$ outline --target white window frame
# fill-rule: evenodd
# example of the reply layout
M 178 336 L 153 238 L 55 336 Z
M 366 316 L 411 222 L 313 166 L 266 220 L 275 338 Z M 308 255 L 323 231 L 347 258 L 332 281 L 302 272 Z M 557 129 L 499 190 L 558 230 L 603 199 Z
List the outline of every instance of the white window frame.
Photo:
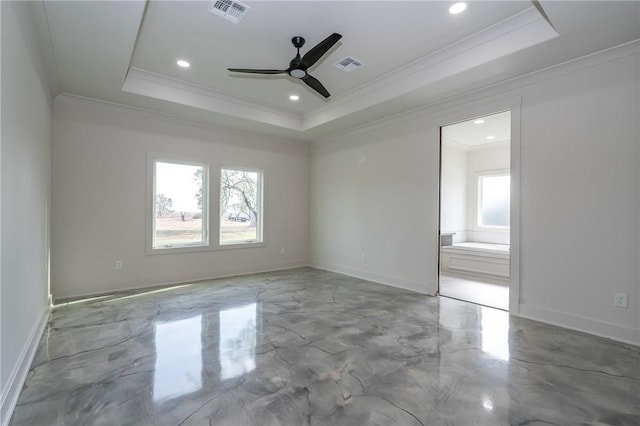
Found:
M 495 177 L 506 176 L 511 177 L 510 170 L 508 169 L 501 169 L 497 170 L 475 172 L 474 175 L 474 229 L 481 230 L 508 231 L 510 230 L 511 226 L 485 225 L 481 223 L 481 206 L 482 198 L 481 183 L 483 178 L 488 177 Z M 510 195 L 510 209 L 511 207 L 511 193 Z
M 260 248 L 266 246 L 267 234 L 265 215 L 268 215 L 265 193 L 265 177 L 268 173 L 263 165 L 254 163 L 228 162 L 221 162 L 205 157 L 188 156 L 171 153 L 153 152 L 148 151 L 147 156 L 146 223 L 145 242 L 147 255 L 159 255 L 197 252 Z M 155 235 L 155 165 L 156 161 L 190 165 L 204 166 L 203 187 L 203 226 L 206 226 L 206 244 L 190 245 L 183 245 L 175 247 L 165 247 L 153 248 L 153 242 Z M 245 170 L 259 173 L 259 188 L 260 210 L 258 220 L 258 240 L 231 244 L 220 244 L 221 175 L 222 169 Z
M 148 157 L 147 175 L 148 179 L 148 191 L 147 214 L 148 223 L 147 230 L 147 254 L 180 253 L 195 251 L 210 250 L 210 245 L 211 224 L 210 217 L 210 198 L 209 194 L 210 182 L 210 166 L 208 162 L 199 160 L 189 157 L 152 153 Z M 203 237 L 203 242 L 181 244 L 174 246 L 155 247 L 155 233 L 157 215 L 156 212 L 156 166 L 157 162 L 202 167 L 203 173 L 202 227 Z
M 239 248 L 251 246 L 264 246 L 264 227 L 263 229 L 265 208 L 264 205 L 264 170 L 260 168 L 232 165 L 227 164 L 218 168 L 217 181 L 218 179 L 218 218 L 217 239 L 216 243 L 221 248 Z M 222 197 L 221 178 L 223 170 L 243 171 L 257 173 L 258 177 L 257 187 L 258 211 L 258 216 L 256 226 L 256 240 L 238 241 L 227 243 L 221 242 L 221 235 L 220 216 L 222 216 Z

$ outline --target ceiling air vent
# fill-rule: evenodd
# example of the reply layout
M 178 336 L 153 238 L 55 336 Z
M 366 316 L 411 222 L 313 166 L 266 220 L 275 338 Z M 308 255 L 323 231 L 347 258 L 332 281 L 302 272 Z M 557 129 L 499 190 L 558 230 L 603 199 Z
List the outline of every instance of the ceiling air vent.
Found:
M 237 23 L 242 19 L 247 12 L 250 7 L 238 1 L 234 0 L 215 0 L 210 7 L 209 10 L 212 13 L 220 16 L 232 22 Z
M 360 67 L 363 65 L 362 61 L 356 59 L 352 57 L 344 57 L 346 58 L 342 59 L 335 64 L 336 67 L 346 72 L 351 72 L 351 71 Z

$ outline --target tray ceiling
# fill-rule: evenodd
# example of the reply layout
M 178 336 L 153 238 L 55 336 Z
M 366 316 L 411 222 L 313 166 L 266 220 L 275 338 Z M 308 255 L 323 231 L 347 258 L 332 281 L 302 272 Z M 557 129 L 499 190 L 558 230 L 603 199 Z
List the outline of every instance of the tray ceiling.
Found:
M 45 2 L 33 7 L 42 34 L 48 35 L 54 58 L 48 62 L 60 92 L 143 108 L 196 120 L 300 139 L 312 139 L 386 115 L 391 115 L 455 95 L 457 91 L 472 89 L 637 39 L 639 35 L 640 8 L 638 2 L 540 2 L 549 20 L 529 1 L 468 2 L 467 11 L 455 16 L 447 11 L 453 2 L 405 1 L 246 1 L 249 12 L 237 25 L 207 11 L 212 2 L 162 1 L 99 2 Z M 233 74 L 225 68 L 285 68 L 296 53 L 290 38 L 299 35 L 307 40 L 301 54 L 335 31 L 344 37 L 310 71 L 333 95 L 326 100 L 297 80 L 287 76 L 253 76 Z M 347 55 L 361 60 L 365 65 L 347 74 L 333 65 Z M 175 64 L 178 59 L 187 60 L 191 66 L 183 69 Z M 296 102 L 288 100 L 293 93 L 301 98 Z

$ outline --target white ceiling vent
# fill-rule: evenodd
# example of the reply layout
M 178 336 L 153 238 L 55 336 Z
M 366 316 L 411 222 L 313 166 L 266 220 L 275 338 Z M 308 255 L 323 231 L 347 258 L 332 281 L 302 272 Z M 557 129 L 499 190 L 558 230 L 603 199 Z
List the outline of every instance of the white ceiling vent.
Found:
M 250 7 L 238 1 L 234 0 L 215 0 L 212 4 L 209 9 L 210 12 L 220 16 L 232 22 L 237 23 L 244 17 Z
M 345 57 L 336 63 L 335 66 L 340 69 L 346 72 L 351 72 L 351 71 L 360 67 L 363 65 L 362 61 L 356 59 L 352 57 Z

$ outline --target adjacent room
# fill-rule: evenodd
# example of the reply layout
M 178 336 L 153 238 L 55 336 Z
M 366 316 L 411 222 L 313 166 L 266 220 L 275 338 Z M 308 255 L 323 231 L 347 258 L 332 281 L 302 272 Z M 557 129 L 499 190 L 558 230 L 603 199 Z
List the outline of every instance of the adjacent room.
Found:
M 511 142 L 511 117 L 510 110 L 445 126 L 441 128 L 440 197 L 440 260 L 439 295 L 450 297 L 508 311 L 509 303 L 510 269 L 510 256 Z
M 183 1 L 33 1 L 0 1 L 1 80 L 0 89 L 0 426 L 81 425 L 231 425 L 640 424 L 640 3 L 636 1 L 273 1 L 239 0 Z

